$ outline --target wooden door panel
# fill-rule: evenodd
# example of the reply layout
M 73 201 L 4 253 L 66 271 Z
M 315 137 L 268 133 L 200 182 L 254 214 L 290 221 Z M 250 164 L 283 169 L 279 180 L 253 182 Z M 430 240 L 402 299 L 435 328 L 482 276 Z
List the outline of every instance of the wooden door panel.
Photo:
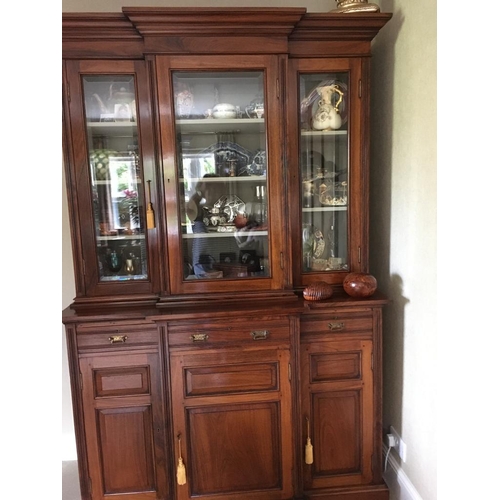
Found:
M 94 371 L 94 376 L 95 398 L 102 397 L 123 396 L 137 394 L 149 394 L 150 389 L 149 384 L 149 366 L 143 366 L 141 367 L 127 367 L 115 369 L 99 369 Z
M 289 376 L 290 351 L 272 346 L 266 349 L 248 350 L 234 349 L 206 350 L 171 352 L 170 357 L 174 437 L 179 439 L 182 456 L 185 461 L 187 484 L 177 486 L 177 500 L 205 497 L 215 500 L 235 500 L 279 500 L 290 499 L 293 495 L 292 473 L 293 459 L 292 453 L 291 388 Z
M 141 406 L 134 408 L 121 408 L 98 410 L 98 437 L 102 462 L 103 494 L 130 493 L 155 489 L 153 441 L 152 434 L 152 414 L 150 406 Z
M 191 496 L 229 493 L 236 494 L 265 489 L 279 489 L 282 485 L 280 453 L 281 448 L 280 437 L 279 407 L 278 402 L 261 404 L 245 405 L 227 405 L 204 408 L 193 408 L 187 411 L 192 477 Z
M 310 423 L 310 435 L 314 452 L 313 464 L 303 464 L 304 488 L 308 490 L 366 484 L 372 481 L 372 457 L 374 450 L 373 438 L 374 434 L 373 421 L 374 412 L 373 395 L 372 342 L 367 340 L 350 340 L 346 341 L 325 341 L 303 342 L 301 346 L 301 368 L 302 402 L 304 421 L 308 418 Z M 303 428 L 306 434 L 307 429 L 304 423 Z M 305 444 L 307 434 L 302 438 Z
M 347 391 L 341 392 L 320 393 L 313 395 L 312 405 L 314 418 L 312 439 L 315 444 L 316 456 L 313 475 L 318 476 L 330 475 L 361 472 L 361 447 L 360 410 L 361 406 L 360 391 Z
M 88 457 L 90 481 L 93 500 L 102 500 L 107 498 L 115 500 L 155 500 L 168 498 L 168 483 L 165 466 L 164 421 L 162 402 L 161 375 L 157 353 L 131 353 L 126 354 L 82 356 L 80 360 L 84 405 L 84 422 Z

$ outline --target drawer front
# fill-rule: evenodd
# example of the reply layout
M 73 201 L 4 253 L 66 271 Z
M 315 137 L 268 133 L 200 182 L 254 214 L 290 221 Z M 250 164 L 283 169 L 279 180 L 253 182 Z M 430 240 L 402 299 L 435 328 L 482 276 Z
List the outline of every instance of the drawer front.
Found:
M 301 321 L 301 335 L 315 334 L 318 333 L 323 334 L 327 333 L 332 334 L 341 334 L 352 333 L 371 332 L 373 328 L 373 317 L 371 311 L 367 311 L 359 313 L 333 312 L 328 314 L 309 316 L 311 317 L 303 317 Z
M 212 346 L 220 344 L 259 344 L 260 342 L 268 344 L 289 342 L 290 334 L 290 328 L 287 320 L 269 320 L 267 321 L 250 321 L 245 324 L 241 323 L 222 322 L 201 324 L 195 323 L 188 324 L 184 323 L 173 323 L 168 325 L 168 342 L 170 347 L 187 346 Z
M 141 328 L 136 325 L 122 325 L 113 327 L 104 326 L 98 329 L 88 328 L 82 327 L 77 329 L 77 344 L 79 350 L 94 349 L 117 349 L 130 347 L 153 346 L 157 346 L 159 341 L 158 329 L 154 327 Z

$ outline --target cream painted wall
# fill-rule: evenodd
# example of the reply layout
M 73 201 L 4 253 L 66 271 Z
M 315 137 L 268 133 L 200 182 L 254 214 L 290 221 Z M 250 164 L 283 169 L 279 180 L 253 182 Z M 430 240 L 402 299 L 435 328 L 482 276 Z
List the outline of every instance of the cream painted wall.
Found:
M 424 500 L 436 499 L 437 450 L 435 429 L 436 327 L 436 4 L 434 0 L 411 2 L 403 0 L 377 0 L 383 12 L 394 12 L 394 17 L 374 42 L 372 112 L 371 230 L 371 270 L 378 280 L 380 288 L 392 298 L 393 302 L 385 311 L 384 346 L 384 426 L 394 425 L 408 446 L 408 457 L 402 468 Z M 137 0 L 62 0 L 62 12 L 120 11 L 122 6 L 274 6 L 307 7 L 310 12 L 325 12 L 334 8 L 335 0 L 299 1 L 261 0 L 236 2 L 229 0 L 210 1 L 182 0 L 159 1 Z M 65 347 L 63 339 L 63 460 L 76 459 Z M 66 195 L 63 189 L 63 308 L 70 304 L 74 294 L 70 239 L 67 217 Z
M 392 424 L 407 445 L 407 461 L 400 465 L 424 500 L 434 500 L 437 496 L 437 434 L 436 430 L 437 352 L 437 273 L 436 263 L 437 159 L 436 100 L 437 96 L 436 47 L 436 0 L 413 2 L 398 0 L 380 0 L 381 10 L 394 12 L 393 18 L 376 39 L 373 46 L 372 107 L 371 228 L 371 271 L 378 278 L 380 286 L 394 301 L 385 311 L 384 342 L 384 429 Z

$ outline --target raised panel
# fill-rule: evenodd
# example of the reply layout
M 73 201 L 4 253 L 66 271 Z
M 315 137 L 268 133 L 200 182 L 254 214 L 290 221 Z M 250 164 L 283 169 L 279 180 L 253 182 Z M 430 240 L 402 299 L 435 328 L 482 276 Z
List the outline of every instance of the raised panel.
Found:
M 228 405 L 189 409 L 187 413 L 190 449 L 192 482 L 191 496 L 229 493 L 235 494 L 267 489 L 282 488 L 279 408 L 276 402 L 248 405 Z
M 103 492 L 107 494 L 128 493 L 151 490 L 155 488 L 153 442 L 151 433 L 152 423 L 152 414 L 150 406 L 97 410 L 98 436 L 99 440 L 103 483 Z
M 328 475 L 361 472 L 361 444 L 360 410 L 361 404 L 359 391 L 336 392 L 314 394 L 312 403 L 314 419 L 313 426 L 313 440 L 316 450 L 316 459 L 313 466 L 313 475 Z
M 135 395 L 145 395 L 150 393 L 150 381 L 149 366 L 143 366 L 140 367 L 104 368 L 94 370 L 94 389 L 96 398 L 105 397 Z
M 261 364 L 220 366 L 212 367 L 190 367 L 185 369 L 185 383 L 186 397 L 191 396 L 204 396 L 218 394 L 233 394 L 247 392 L 254 392 L 278 390 L 278 363 L 263 363 Z
M 361 351 L 356 352 L 349 352 L 314 354 L 310 356 L 310 377 L 311 383 L 328 381 L 343 380 L 356 380 L 361 378 Z

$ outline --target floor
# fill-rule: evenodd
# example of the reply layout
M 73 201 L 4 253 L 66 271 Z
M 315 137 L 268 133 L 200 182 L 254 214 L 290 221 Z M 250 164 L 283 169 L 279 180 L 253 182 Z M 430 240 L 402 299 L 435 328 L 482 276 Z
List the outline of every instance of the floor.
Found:
M 79 485 L 79 481 L 77 461 L 62 461 L 62 500 L 81 500 Z

